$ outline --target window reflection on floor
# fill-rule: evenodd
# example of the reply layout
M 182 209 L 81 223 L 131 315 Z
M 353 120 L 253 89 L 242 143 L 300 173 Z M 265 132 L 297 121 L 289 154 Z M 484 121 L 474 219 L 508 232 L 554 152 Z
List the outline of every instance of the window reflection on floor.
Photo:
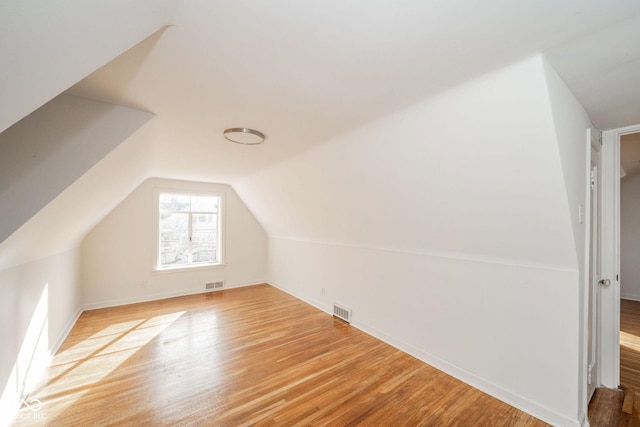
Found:
M 95 385 L 106 378 L 139 350 L 146 345 L 183 315 L 185 311 L 177 311 L 172 313 L 159 315 L 146 319 L 138 319 L 112 324 L 85 338 L 81 338 L 74 344 L 62 349 L 54 358 L 48 370 L 47 383 L 32 393 L 30 399 L 37 398 L 43 407 L 37 411 L 24 404 L 16 418 L 16 422 L 30 419 L 51 420 L 69 408 Z

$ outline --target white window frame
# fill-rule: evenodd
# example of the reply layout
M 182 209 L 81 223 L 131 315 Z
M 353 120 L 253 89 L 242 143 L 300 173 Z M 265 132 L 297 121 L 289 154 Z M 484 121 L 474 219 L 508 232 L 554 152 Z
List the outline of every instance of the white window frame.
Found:
M 153 263 L 155 272 L 174 272 L 182 270 L 192 270 L 218 268 L 226 266 L 225 259 L 225 241 L 226 237 L 225 218 L 226 200 L 225 193 L 209 191 L 197 191 L 174 188 L 157 188 L 154 193 L 154 208 L 153 206 L 154 218 L 155 254 Z M 217 254 L 218 259 L 216 262 L 208 263 L 199 262 L 174 266 L 161 266 L 160 241 L 160 194 L 176 194 L 192 196 L 218 197 L 219 201 L 218 211 Z M 192 215 L 189 215 L 190 227 L 191 229 L 191 219 Z

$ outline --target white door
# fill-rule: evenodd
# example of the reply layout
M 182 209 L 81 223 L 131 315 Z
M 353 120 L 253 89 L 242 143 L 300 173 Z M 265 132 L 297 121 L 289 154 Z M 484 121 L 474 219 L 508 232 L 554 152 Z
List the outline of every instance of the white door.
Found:
M 593 133 L 589 132 L 591 143 L 590 213 L 590 235 L 589 280 L 588 339 L 588 399 L 590 400 L 596 388 L 599 384 L 598 358 L 600 342 L 599 329 L 600 305 L 600 287 L 607 283 L 601 281 L 600 224 L 600 181 L 599 177 L 600 155 L 600 145 Z

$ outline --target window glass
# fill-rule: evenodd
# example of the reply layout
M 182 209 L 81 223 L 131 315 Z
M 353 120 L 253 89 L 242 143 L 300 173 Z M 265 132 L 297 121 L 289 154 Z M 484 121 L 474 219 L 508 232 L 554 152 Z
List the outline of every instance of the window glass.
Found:
M 213 264 L 220 263 L 220 252 L 219 217 L 220 197 L 169 193 L 161 193 L 159 197 L 159 257 L 158 264 L 159 268 L 167 268 L 200 264 Z

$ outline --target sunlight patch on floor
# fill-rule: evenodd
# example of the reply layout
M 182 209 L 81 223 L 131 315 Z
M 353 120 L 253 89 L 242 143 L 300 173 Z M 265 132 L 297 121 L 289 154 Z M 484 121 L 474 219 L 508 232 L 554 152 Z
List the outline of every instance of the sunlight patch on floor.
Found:
M 140 349 L 146 345 L 183 315 L 183 311 L 148 318 L 114 324 L 97 332 L 57 355 L 48 371 L 48 382 L 40 390 L 33 393 L 32 397 L 36 397 L 43 403 L 43 414 L 47 420 L 52 421 L 69 408 L 84 395 L 91 390 L 92 386 L 103 380 Z M 28 415 L 23 408 L 24 415 Z
M 620 330 L 620 345 L 634 350 L 640 351 L 640 337 Z
M 43 287 L 38 303 L 35 307 L 14 364 L 0 397 L 0 425 L 6 425 L 19 408 L 29 405 L 29 399 L 25 397 L 36 385 L 43 376 L 51 358 L 49 347 L 49 313 L 48 282 Z

